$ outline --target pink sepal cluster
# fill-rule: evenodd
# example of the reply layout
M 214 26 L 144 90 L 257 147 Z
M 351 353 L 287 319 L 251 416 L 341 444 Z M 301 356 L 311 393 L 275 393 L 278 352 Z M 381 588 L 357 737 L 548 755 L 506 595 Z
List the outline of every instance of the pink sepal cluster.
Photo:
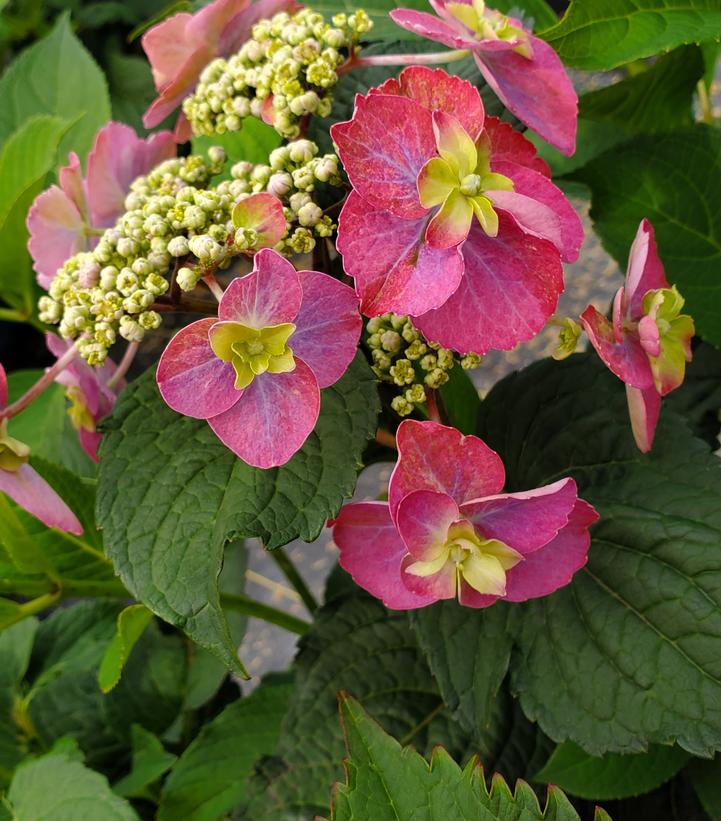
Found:
M 37 196 L 28 214 L 27 225 L 30 235 L 28 247 L 33 260 L 38 282 L 43 288 L 47 289 L 59 268 L 76 253 L 92 249 L 98 241 L 92 230 L 110 227 L 124 211 L 124 202 L 132 182 L 138 177 L 149 172 L 156 164 L 176 155 L 176 145 L 169 131 L 158 132 L 146 139 L 140 138 L 130 126 L 117 122 L 110 122 L 99 131 L 87 160 L 87 174 L 83 179 L 79 157 L 73 151 L 69 157 L 69 164 L 58 171 L 58 183 Z
M 520 32 L 519 37 L 510 39 L 484 38 L 451 13 L 454 6 L 474 7 L 473 0 L 428 0 L 439 17 L 424 12 L 403 8 L 391 10 L 390 16 L 398 25 L 423 37 L 455 49 L 470 49 L 483 77 L 509 111 L 566 155 L 573 155 L 576 144 L 578 98 L 562 62 L 552 47 L 525 28 L 520 20 L 506 17 L 507 23 Z M 479 17 L 490 22 L 501 15 L 492 9 L 485 9 Z
M 0 491 L 8 496 L 17 504 L 49 527 L 79 535 L 83 533 L 83 527 L 73 512 L 53 489 L 29 464 L 25 463 L 14 470 L 7 470 L 0 468 Z M 4 368 L 0 364 L 0 415 L 8 403 L 8 384 Z M 2 443 L 0 438 L 0 448 Z
M 436 423 L 407 420 L 400 424 L 397 435 L 399 457 L 390 481 L 388 502 L 363 502 L 346 505 L 333 524 L 333 539 L 340 551 L 340 563 L 359 585 L 393 609 L 416 609 L 442 599 L 457 598 L 463 606 L 487 607 L 499 599 L 517 602 L 548 595 L 568 583 L 586 562 L 590 543 L 589 526 L 599 518 L 594 508 L 577 496 L 576 484 L 570 477 L 531 491 L 501 494 L 506 472 L 498 455 L 475 436 L 462 436 L 457 430 Z M 478 558 L 499 556 L 506 572 L 484 581 L 496 588 L 493 594 L 478 592 L 484 583 L 483 562 L 476 567 L 466 565 L 473 550 L 464 554 L 460 545 L 478 544 Z
M 483 353 L 491 349 L 507 350 L 537 334 L 554 310 L 563 287 L 562 260 L 575 261 L 584 235 L 579 218 L 561 191 L 550 181 L 548 168 L 525 138 L 499 119 L 485 116 L 480 94 L 471 84 L 444 71 L 413 66 L 363 97 L 358 95 L 352 120 L 332 126 L 331 132 L 353 188 L 339 218 L 337 248 L 342 255 L 346 272 L 354 278 L 363 314 L 378 315 L 389 311 L 412 316 L 417 327 L 429 338 L 457 351 Z M 423 207 L 419 194 L 419 175 L 433 157 L 459 136 L 469 145 L 474 144 L 479 156 L 488 156 L 490 185 L 503 176 L 512 182 L 513 189 L 483 191 L 499 218 L 496 236 L 488 234 L 475 219 L 456 235 L 449 246 L 449 231 L 428 234 L 440 209 Z
M 149 61 L 158 95 L 145 113 L 143 121 L 147 128 L 155 127 L 180 106 L 183 100 L 192 93 L 204 68 L 215 58 L 229 56 L 238 51 L 250 35 L 253 25 L 262 19 L 267 19 L 282 11 L 292 12 L 300 8 L 293 0 L 216 0 L 193 14 L 183 12 L 172 15 L 147 31 L 140 41 Z M 175 129 L 175 140 L 184 142 L 191 138 L 190 126 L 185 115 L 181 113 Z
M 357 299 L 352 289 L 327 275 L 316 271 L 296 271 L 292 264 L 270 248 L 255 254 L 253 271 L 245 277 L 233 279 L 219 303 L 218 318 L 201 319 L 182 329 L 171 341 L 161 357 L 157 371 L 157 380 L 161 394 L 170 407 L 182 414 L 207 421 L 220 440 L 242 460 L 256 467 L 268 468 L 284 464 L 299 450 L 316 425 L 320 407 L 320 390 L 334 384 L 343 374 L 354 357 L 361 330 Z M 247 387 L 236 388 L 237 373 L 232 362 L 220 359 L 210 343 L 229 327 L 231 334 L 237 325 L 260 331 L 292 325 L 293 329 L 287 341 L 293 357 L 293 369 L 275 373 L 268 370 L 255 376 Z
M 675 290 L 671 291 L 657 248 L 652 224 L 644 218 L 640 224 L 629 254 L 625 284 L 617 292 L 614 300 L 612 317 L 610 321 L 593 306 L 588 306 L 580 318 L 590 341 L 607 367 L 625 383 L 630 417 L 635 441 L 641 451 L 648 452 L 652 447 L 660 411 L 661 398 L 682 384 L 685 373 L 685 363 L 691 361 L 691 339 L 695 332 L 691 317 L 678 314 L 684 302 Z M 661 292 L 665 292 L 665 299 L 652 298 Z

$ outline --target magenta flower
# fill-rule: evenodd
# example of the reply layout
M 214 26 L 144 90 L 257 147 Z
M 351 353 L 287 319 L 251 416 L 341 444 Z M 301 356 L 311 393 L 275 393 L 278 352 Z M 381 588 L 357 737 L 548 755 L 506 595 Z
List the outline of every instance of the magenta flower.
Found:
M 201 319 L 184 328 L 171 341 L 160 359 L 157 371 L 158 388 L 168 405 L 179 413 L 206 420 L 221 441 L 242 460 L 256 467 L 267 468 L 284 464 L 301 447 L 316 425 L 320 403 L 320 389 L 332 385 L 343 375 L 354 356 L 361 328 L 357 299 L 350 288 L 327 275 L 314 271 L 296 271 L 293 265 L 272 249 L 263 249 L 255 255 L 253 272 L 231 282 L 219 303 L 218 319 Z
M 405 69 L 397 80 L 391 79 L 365 97 L 358 96 L 352 120 L 332 126 L 331 132 L 353 188 L 340 216 L 337 245 L 347 273 L 354 277 L 362 312 L 370 316 L 389 312 L 411 315 L 417 327 L 429 338 L 457 351 L 483 353 L 492 348 L 506 350 L 538 333 L 554 310 L 563 287 L 562 260 L 575 261 L 584 236 L 581 222 L 561 191 L 549 180 L 547 167 L 524 137 L 496 118 L 486 118 L 479 93 L 470 83 L 441 71 L 418 66 Z
M 28 463 L 31 448 L 9 435 L 7 420 L 2 418 L 2 412 L 8 405 L 8 384 L 4 368 L 0 364 L 0 492 L 5 494 L 21 507 L 48 526 L 77 535 L 82 534 L 83 528 L 76 516 L 52 488 Z
M 116 372 L 115 364 L 108 358 L 102 366 L 91 366 L 78 356 L 54 380 L 65 387 L 67 396 L 71 404 L 68 411 L 72 424 L 76 428 L 81 446 L 91 459 L 98 462 L 97 449 L 102 436 L 97 430 L 97 423 L 111 411 L 117 398 L 116 391 L 120 391 L 125 385 L 124 380 L 120 380 L 111 388 L 108 384 Z M 46 333 L 46 343 L 48 348 L 58 359 L 68 351 L 72 344 L 51 333 Z
M 578 103 L 577 95 L 561 61 L 552 47 L 526 29 L 520 21 L 485 7 L 483 0 L 428 0 L 439 17 L 411 9 L 395 9 L 390 12 L 391 18 L 400 26 L 421 36 L 456 49 L 470 50 L 483 77 L 509 111 L 567 156 L 575 152 Z
M 270 18 L 283 10 L 291 13 L 300 7 L 292 0 L 216 0 L 193 14 L 183 12 L 175 14 L 153 27 L 143 35 L 141 42 L 150 63 L 156 88 L 159 94 L 145 113 L 143 121 L 147 128 L 154 128 L 182 104 L 183 100 L 193 92 L 202 71 L 211 61 L 219 57 L 227 57 L 237 52 L 250 35 L 253 25 L 260 20 Z M 191 137 L 190 125 L 182 113 L 175 128 L 175 137 L 178 142 L 184 142 Z
M 625 285 L 617 291 L 614 301 L 612 322 L 589 305 L 580 318 L 591 342 L 608 368 L 625 383 L 633 434 L 639 449 L 647 453 L 651 448 L 660 411 L 661 397 L 680 386 L 685 376 L 685 366 L 692 358 L 690 341 L 695 332 L 692 317 L 680 313 L 685 302 L 676 288 L 669 285 L 657 249 L 652 225 L 645 218 L 640 224 L 629 255 Z
M 87 160 L 87 176 L 83 180 L 79 158 L 74 152 L 70 154 L 69 165 L 59 170 L 59 186 L 53 185 L 36 198 L 28 214 L 27 225 L 30 235 L 28 247 L 34 262 L 38 283 L 47 289 L 59 268 L 76 253 L 89 250 L 97 243 L 97 231 L 114 225 L 118 216 L 125 211 L 124 202 L 132 182 L 162 161 L 176 155 L 176 145 L 169 131 L 159 132 L 146 140 L 138 137 L 133 129 L 122 123 L 110 122 L 99 131 Z
M 400 424 L 397 435 L 399 457 L 390 481 L 388 502 L 351 503 L 343 508 L 333 524 L 333 539 L 340 551 L 340 565 L 351 574 L 356 583 L 394 609 L 416 609 L 442 599 L 457 598 L 462 605 L 485 608 L 500 599 L 517 602 L 548 595 L 568 583 L 586 562 L 590 541 L 588 527 L 599 518 L 594 508 L 577 496 L 576 483 L 570 478 L 530 491 L 500 495 L 506 476 L 500 457 L 477 437 L 461 435 L 457 430 L 436 423 L 407 420 Z

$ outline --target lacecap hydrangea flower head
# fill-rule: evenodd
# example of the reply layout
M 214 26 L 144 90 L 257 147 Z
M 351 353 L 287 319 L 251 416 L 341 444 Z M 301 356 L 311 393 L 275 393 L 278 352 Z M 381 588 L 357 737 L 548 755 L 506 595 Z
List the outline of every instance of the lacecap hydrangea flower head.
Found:
M 477 437 L 461 435 L 457 430 L 434 422 L 403 421 L 397 430 L 398 459 L 389 484 L 388 502 L 364 502 L 347 504 L 333 523 L 333 540 L 339 549 L 341 566 L 351 574 L 356 583 L 394 609 L 415 609 L 443 599 L 457 598 L 462 606 L 488 607 L 500 599 L 517 602 L 548 595 L 568 583 L 586 562 L 590 543 L 589 526 L 599 518 L 593 506 L 578 498 L 575 480 L 567 478 L 534 490 L 502 494 L 506 474 L 500 457 Z
M 372 316 L 390 312 L 412 316 L 415 325 L 426 337 L 462 353 L 484 353 L 491 349 L 507 350 L 538 333 L 554 310 L 563 287 L 562 261 L 575 261 L 584 236 L 579 218 L 561 191 L 550 181 L 548 168 L 525 138 L 497 118 L 486 117 L 480 95 L 471 84 L 440 69 L 413 66 L 364 96 L 357 96 L 353 118 L 330 129 L 353 188 L 339 218 L 337 246 L 347 273 L 354 278 L 363 313 Z
M 640 450 L 646 452 L 651 449 L 660 412 L 661 398 L 681 385 L 684 379 L 686 363 L 691 361 L 691 340 L 695 332 L 693 318 L 681 313 L 684 301 L 677 289 L 669 284 L 658 252 L 652 225 L 645 218 L 640 224 L 629 255 L 625 284 L 616 292 L 611 322 L 592 306 L 588 306 L 580 318 L 589 339 L 608 368 L 625 383 L 633 434 Z
M 185 415 L 206 420 L 221 441 L 242 460 L 256 467 L 267 468 L 285 464 L 302 445 L 316 426 L 320 405 L 320 390 L 335 383 L 342 376 L 355 355 L 361 329 L 357 298 L 352 289 L 322 272 L 296 271 L 292 264 L 270 248 L 255 254 L 253 271 L 245 277 L 233 279 L 219 303 L 218 318 L 204 318 L 185 327 L 173 338 L 161 357 L 157 371 L 159 389 L 168 406 Z

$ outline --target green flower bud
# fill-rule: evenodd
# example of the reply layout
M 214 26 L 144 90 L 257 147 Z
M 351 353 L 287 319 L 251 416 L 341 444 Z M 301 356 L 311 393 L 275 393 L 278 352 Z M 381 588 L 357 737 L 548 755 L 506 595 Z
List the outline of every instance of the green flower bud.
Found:
M 176 281 L 181 290 L 188 292 L 194 290 L 198 283 L 201 277 L 201 273 L 194 269 L 187 267 L 181 267 L 176 274 Z
M 427 346 L 418 338 L 408 346 L 405 352 L 405 356 L 412 361 L 416 361 L 426 354 L 427 350 Z
M 391 402 L 391 407 L 399 416 L 403 417 L 407 416 L 413 412 L 414 408 L 413 404 L 407 400 L 404 396 L 395 396 Z
M 412 385 L 410 389 L 406 390 L 404 395 L 407 401 L 415 404 L 424 403 L 426 400 L 426 394 L 424 386 L 418 383 Z
M 316 225 L 323 216 L 322 211 L 319 206 L 312 202 L 309 202 L 300 208 L 297 215 L 299 223 L 303 226 L 310 227 Z
M 129 342 L 140 342 L 144 337 L 145 331 L 139 323 L 130 317 L 124 316 L 120 319 L 119 328 L 119 332 L 121 336 Z
M 380 335 L 380 341 L 384 349 L 390 353 L 396 353 L 400 350 L 401 344 L 401 337 L 396 331 L 388 330 Z
M 440 369 L 441 368 L 436 368 L 426 375 L 424 379 L 425 384 L 434 389 L 438 389 L 450 379 L 447 372 Z
M 392 376 L 395 383 L 400 386 L 413 384 L 415 377 L 415 372 L 412 363 L 406 359 L 399 359 L 390 369 L 390 375 Z
M 168 242 L 167 250 L 170 255 L 174 257 L 180 257 L 185 256 L 190 252 L 188 240 L 185 236 L 176 236 Z
M 482 362 L 482 357 L 477 354 L 473 353 L 469 353 L 462 357 L 460 361 L 461 367 L 465 370 L 470 370 L 479 367 Z

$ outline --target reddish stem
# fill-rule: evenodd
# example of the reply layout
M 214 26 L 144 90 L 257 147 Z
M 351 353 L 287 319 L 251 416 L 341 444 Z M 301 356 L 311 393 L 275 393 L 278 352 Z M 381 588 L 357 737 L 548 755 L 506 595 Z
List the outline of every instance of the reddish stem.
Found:
M 376 431 L 376 435 L 375 437 L 378 444 L 391 449 L 397 450 L 397 445 L 395 436 L 391 432 L 381 428 Z
M 438 402 L 437 392 L 433 389 L 427 391 L 427 406 L 429 418 L 433 421 L 443 424 L 443 421 Z
M 20 398 L 0 412 L 0 418 L 7 419 L 11 418 L 19 413 L 28 406 L 52 384 L 55 379 L 78 355 L 78 351 L 75 345 L 74 345 L 63 354 Z
M 372 66 L 421 65 L 431 65 L 444 64 L 466 58 L 471 54 L 471 50 L 463 49 L 440 52 L 409 54 L 371 55 L 360 57 L 355 53 L 342 65 L 335 72 L 340 76 L 356 68 Z

